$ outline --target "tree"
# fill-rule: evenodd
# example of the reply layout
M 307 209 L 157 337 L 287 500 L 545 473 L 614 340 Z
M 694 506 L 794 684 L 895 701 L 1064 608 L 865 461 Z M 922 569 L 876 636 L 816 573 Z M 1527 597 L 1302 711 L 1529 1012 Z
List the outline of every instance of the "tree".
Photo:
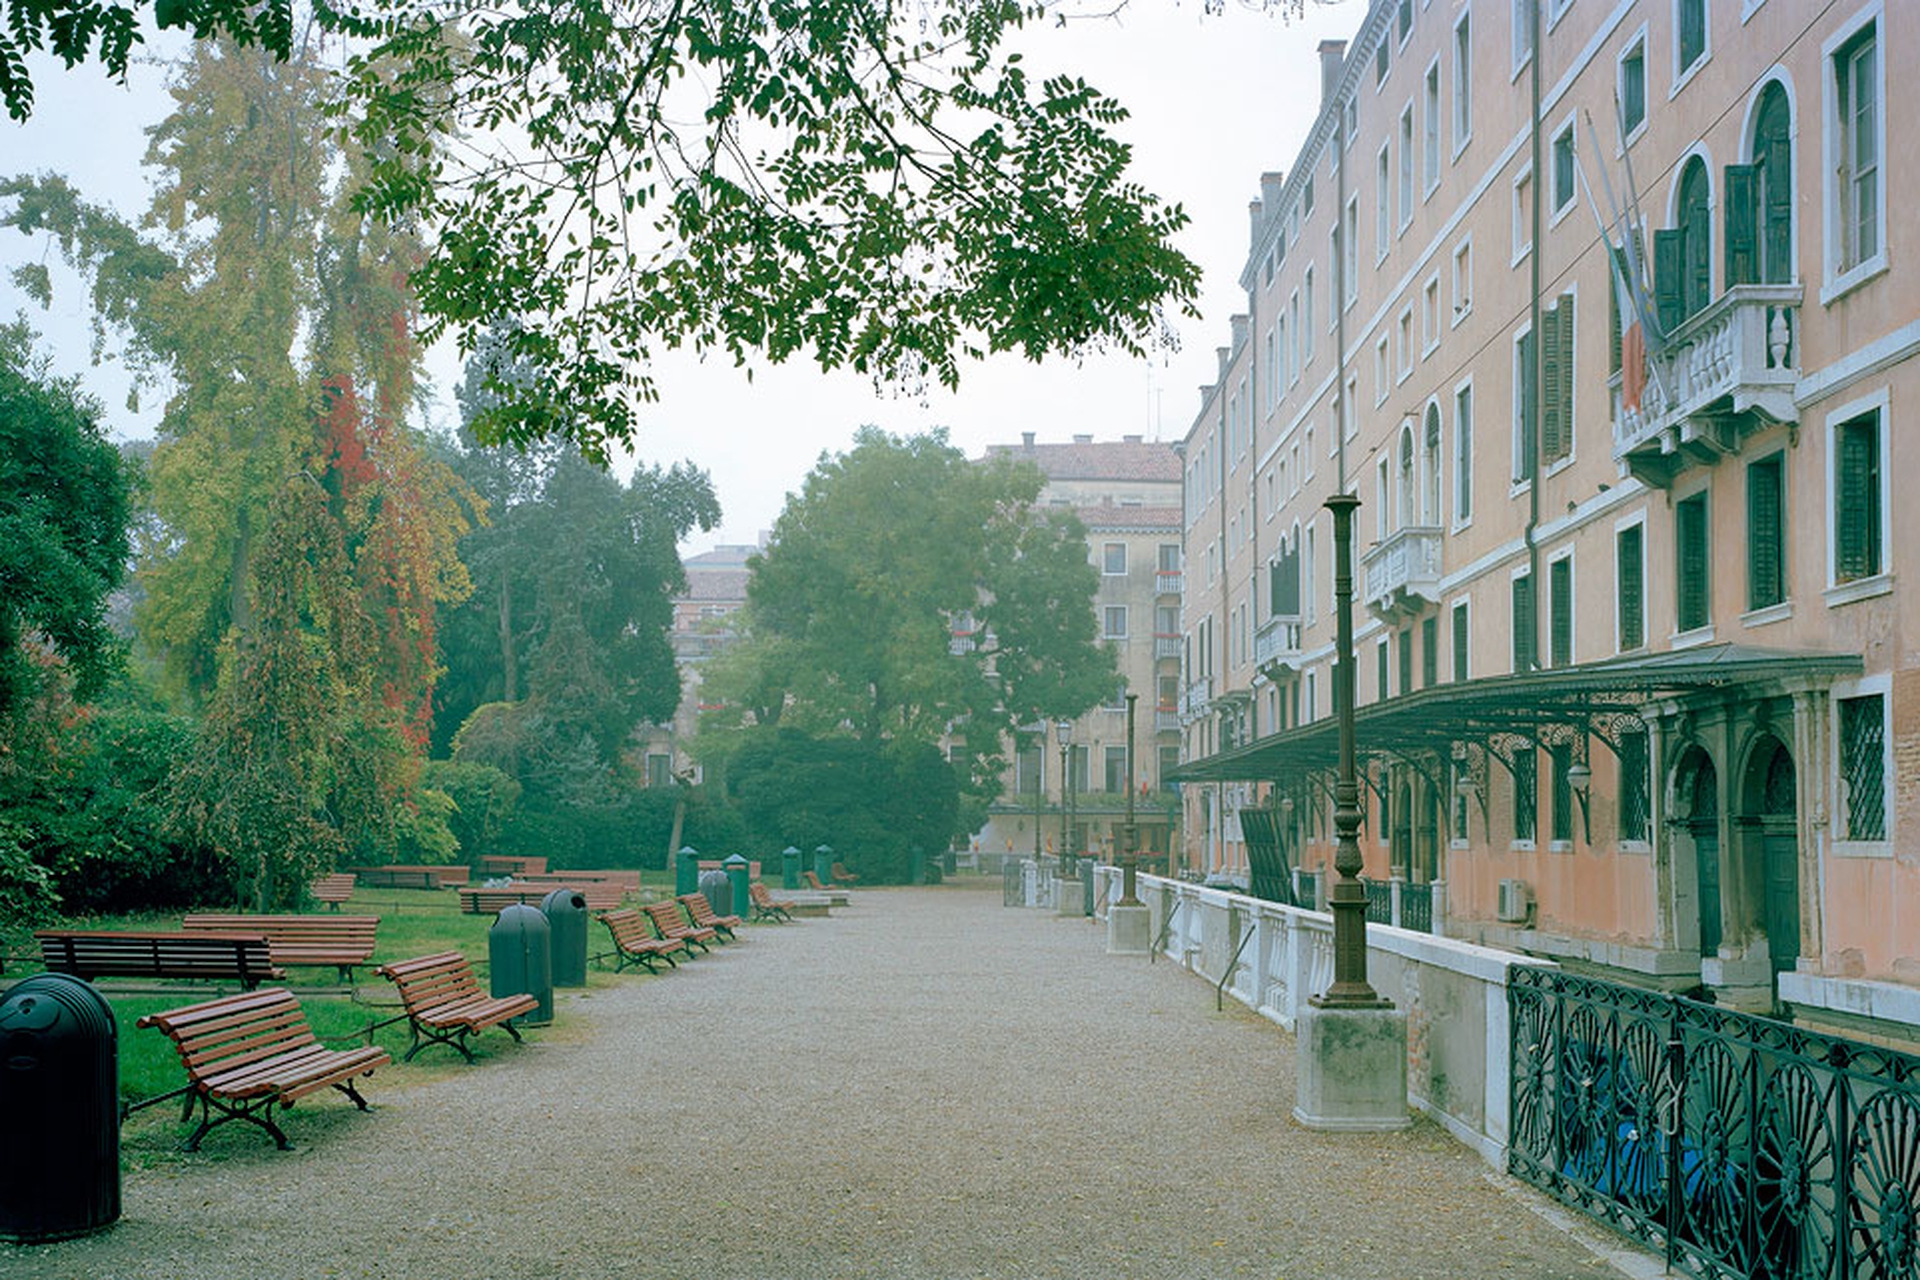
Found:
M 997 351 L 1039 357 L 1105 345 L 1133 351 L 1164 340 L 1163 305 L 1191 309 L 1199 272 L 1170 242 L 1187 218 L 1126 178 L 1131 150 L 1112 135 L 1125 109 L 1075 76 L 1031 74 L 1007 38 L 1022 26 L 1072 11 L 1044 0 L 933 0 L 910 11 L 853 0 L 692 0 L 669 6 L 548 0 L 502 9 L 431 0 L 345 0 L 315 5 L 314 22 L 352 50 L 328 97 L 331 116 L 367 159 L 355 206 L 394 226 L 423 222 L 434 234 L 413 278 L 433 337 L 451 328 L 469 352 L 497 316 L 520 317 L 511 345 L 540 375 L 511 389 L 476 424 L 488 442 L 567 435 L 594 461 L 633 436 L 635 400 L 653 397 L 649 355 L 681 344 L 779 361 L 797 355 L 891 379 L 957 384 L 962 360 Z M 95 53 L 118 75 L 137 41 L 140 0 L 0 0 L 0 95 L 17 119 L 32 109 L 23 52 L 48 47 L 70 66 Z M 155 21 L 286 57 L 300 38 L 286 3 L 156 0 Z M 1284 13 L 1302 0 L 1269 0 Z
M 99 425 L 99 407 L 72 381 L 50 377 L 45 361 L 31 355 L 32 334 L 23 323 L 0 326 L 0 756 L 6 755 L 6 726 L 39 684 L 43 654 L 64 663 L 79 677 L 82 696 L 95 687 L 120 650 L 105 622 L 106 597 L 122 578 L 129 554 L 130 474 Z
M 1097 586 L 1081 526 L 1072 514 L 1034 505 L 1043 481 L 1038 469 L 1000 459 L 971 464 L 938 433 L 901 439 L 868 427 L 847 454 L 822 458 L 777 520 L 769 549 L 751 562 L 744 642 L 709 669 L 702 689 L 728 705 L 705 726 L 713 732 L 754 718 L 816 735 L 850 734 L 875 750 L 953 743 L 964 760 L 966 791 L 986 795 L 997 787 L 1003 736 L 1034 720 L 1076 716 L 1112 693 L 1117 678 L 1113 653 L 1097 640 L 1091 602 Z

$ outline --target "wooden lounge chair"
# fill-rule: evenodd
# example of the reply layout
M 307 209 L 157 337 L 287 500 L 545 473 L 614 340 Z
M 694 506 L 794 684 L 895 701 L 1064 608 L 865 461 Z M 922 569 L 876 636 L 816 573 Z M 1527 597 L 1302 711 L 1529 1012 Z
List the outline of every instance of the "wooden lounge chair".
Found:
M 700 893 L 678 895 L 678 899 L 685 907 L 694 925 L 714 929 L 728 941 L 734 940 L 735 933 L 744 923 L 738 915 L 729 914 L 724 916 L 716 914 L 706 896 Z
M 623 908 L 603 913 L 599 918 L 607 927 L 612 937 L 618 962 L 616 973 L 635 963 L 644 966 L 650 974 L 657 972 L 656 961 L 664 959 L 672 969 L 677 967 L 676 954 L 691 955 L 690 948 L 684 940 L 663 938 L 654 932 L 645 915 L 633 908 Z
M 773 898 L 763 882 L 752 882 L 749 886 L 750 905 L 755 919 L 788 922 L 792 920 L 792 903 Z
M 681 941 L 698 946 L 703 953 L 710 950 L 707 944 L 717 938 L 717 932 L 714 928 L 690 924 L 681 914 L 679 906 L 673 901 L 648 904 L 643 908 L 662 938 Z

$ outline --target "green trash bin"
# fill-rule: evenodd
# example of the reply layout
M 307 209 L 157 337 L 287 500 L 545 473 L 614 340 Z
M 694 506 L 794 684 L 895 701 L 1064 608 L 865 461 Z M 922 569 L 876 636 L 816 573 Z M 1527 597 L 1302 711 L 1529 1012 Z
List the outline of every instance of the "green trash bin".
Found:
M 514 1020 L 529 1025 L 545 1025 L 553 1020 L 553 987 L 551 975 L 551 935 L 546 916 L 538 909 L 521 903 L 503 908 L 489 932 L 490 994 L 495 998 L 520 994 L 532 994 L 538 1002 L 537 1009 Z
M 814 874 L 824 886 L 832 883 L 833 849 L 824 843 L 816 847 L 814 854 Z
M 801 887 L 801 878 L 800 874 L 802 857 L 801 851 L 791 845 L 782 851 L 782 889 L 795 890 Z
M 698 891 L 698 866 L 699 854 L 690 846 L 683 846 L 675 856 L 675 897 Z
M 723 860 L 722 867 L 731 887 L 731 913 L 744 922 L 751 918 L 751 900 L 749 887 L 750 865 L 748 860 L 736 853 Z

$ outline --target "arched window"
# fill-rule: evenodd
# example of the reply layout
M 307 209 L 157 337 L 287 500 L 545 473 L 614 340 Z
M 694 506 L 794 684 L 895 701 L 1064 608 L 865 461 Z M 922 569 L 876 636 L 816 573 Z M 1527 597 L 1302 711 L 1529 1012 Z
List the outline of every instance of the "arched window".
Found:
M 1793 277 L 1791 224 L 1793 193 L 1789 108 L 1786 91 L 1777 80 L 1765 87 L 1756 118 L 1752 167 L 1756 172 L 1755 197 L 1750 207 L 1754 209 L 1759 283 L 1788 283 Z
M 1414 441 L 1410 424 L 1403 424 L 1399 450 L 1399 525 L 1403 527 L 1415 523 L 1418 518 L 1416 504 L 1417 498 Z
M 1711 297 L 1711 233 L 1709 183 L 1706 165 L 1697 155 L 1686 162 L 1679 179 L 1673 228 L 1655 232 L 1655 284 L 1657 308 L 1662 326 L 1670 331 L 1706 306 Z
M 1441 414 L 1437 404 L 1430 404 L 1427 409 L 1424 433 L 1424 497 L 1422 513 L 1423 524 L 1437 527 L 1441 522 Z

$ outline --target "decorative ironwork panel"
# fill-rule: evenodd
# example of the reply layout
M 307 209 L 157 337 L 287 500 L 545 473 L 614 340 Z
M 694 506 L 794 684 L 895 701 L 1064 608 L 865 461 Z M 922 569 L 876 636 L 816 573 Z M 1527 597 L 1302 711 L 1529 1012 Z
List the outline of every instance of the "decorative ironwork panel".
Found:
M 1838 700 L 1841 771 L 1845 803 L 1847 839 L 1853 840 L 1885 840 L 1885 726 L 1881 695 Z
M 1368 879 L 1362 879 L 1367 898 L 1367 907 L 1366 918 L 1369 923 L 1391 924 L 1391 884 Z
M 1920 1274 L 1920 1058 L 1696 1002 L 1548 970 L 1515 970 L 1509 984 L 1511 1039 L 1511 1172 L 1667 1255 L 1670 1265 L 1705 1280 L 1888 1280 Z
M 1432 890 L 1430 884 L 1418 884 L 1410 882 L 1402 885 L 1401 902 L 1401 927 L 1420 932 L 1432 932 Z

